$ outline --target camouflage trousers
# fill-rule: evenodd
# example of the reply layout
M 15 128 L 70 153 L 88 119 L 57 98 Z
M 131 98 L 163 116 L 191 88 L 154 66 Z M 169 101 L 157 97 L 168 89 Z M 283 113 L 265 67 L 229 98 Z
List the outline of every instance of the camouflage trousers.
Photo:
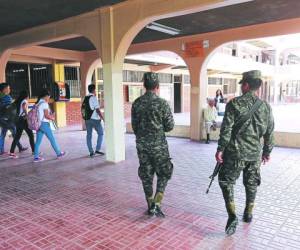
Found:
M 260 171 L 261 161 L 245 161 L 230 159 L 228 156 L 224 161 L 223 165 L 219 173 L 219 184 L 223 194 L 224 199 L 226 204 L 230 202 L 234 202 L 234 186 L 242 171 L 243 171 L 243 183 L 245 187 L 246 195 L 246 204 L 254 203 L 257 191 L 257 187 L 260 185 L 261 181 Z
M 173 171 L 173 166 L 170 158 L 168 149 L 168 145 L 166 143 L 158 146 L 149 145 L 137 144 L 137 149 L 140 166 L 138 170 L 138 174 L 142 182 L 146 198 L 147 199 L 153 196 L 153 182 L 154 177 L 155 173 L 157 177 L 156 193 L 164 193 L 166 187 L 168 182 L 171 178 Z

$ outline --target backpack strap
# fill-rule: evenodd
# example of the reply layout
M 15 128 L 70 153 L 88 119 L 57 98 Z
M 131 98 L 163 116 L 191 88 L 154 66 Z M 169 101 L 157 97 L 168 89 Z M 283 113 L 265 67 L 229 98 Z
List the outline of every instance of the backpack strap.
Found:
M 250 110 L 245 114 L 241 116 L 239 120 L 234 124 L 232 131 L 232 139 L 236 139 L 236 137 L 238 133 L 242 127 L 245 122 L 248 121 L 259 108 L 263 103 L 258 97 L 255 102 L 252 106 Z

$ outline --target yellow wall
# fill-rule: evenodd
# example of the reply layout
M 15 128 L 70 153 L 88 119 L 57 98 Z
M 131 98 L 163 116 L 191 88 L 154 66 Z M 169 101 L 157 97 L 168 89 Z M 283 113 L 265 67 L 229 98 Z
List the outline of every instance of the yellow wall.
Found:
M 65 127 L 67 124 L 66 117 L 66 103 L 64 102 L 55 102 L 54 105 L 54 109 L 56 116 L 56 120 L 58 128 L 59 127 Z M 64 69 L 64 65 L 62 64 L 54 64 L 53 66 L 54 72 L 53 71 L 55 83 L 56 82 L 64 82 L 65 80 Z

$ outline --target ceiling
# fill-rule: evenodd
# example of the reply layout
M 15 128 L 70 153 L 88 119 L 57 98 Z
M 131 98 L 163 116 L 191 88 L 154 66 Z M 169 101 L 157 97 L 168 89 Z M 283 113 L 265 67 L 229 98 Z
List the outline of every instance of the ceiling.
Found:
M 115 4 L 126 1 L 124 0 L 0 0 L 0 14 L 1 18 L 0 25 L 0 36 L 1 36 L 19 31 L 36 26 L 64 19 L 69 17 L 78 15 L 87 12 L 91 11 L 97 8 Z
M 175 37 L 184 36 L 209 32 L 256 24 L 264 23 L 274 21 L 300 17 L 300 0 L 255 0 L 255 1 L 209 10 L 203 12 L 170 18 L 157 21 L 161 24 L 181 30 L 181 33 Z M 46 46 L 66 49 L 86 51 L 90 50 L 95 47 L 85 38 L 77 38 L 48 44 Z M 167 39 L 175 36 L 173 36 L 144 28 L 137 36 L 132 43 L 139 43 Z
M 204 33 L 262 23 L 293 18 L 300 17 L 300 0 L 255 0 L 253 1 L 229 6 L 192 14 L 165 19 L 157 21 L 161 24 L 178 29 L 182 32 L 175 37 Z M 0 15 L 6 22 L 0 24 L 0 36 L 12 32 L 75 15 L 103 6 L 117 3 L 123 1 L 111 0 L 93 0 L 85 1 L 84 7 L 81 0 L 45 0 L 41 1 L 29 0 L 0 0 Z M 83 37 L 75 38 L 43 45 L 49 47 L 83 51 L 87 51 L 95 49 L 92 43 L 87 39 Z M 166 39 L 174 37 L 173 36 L 144 28 L 137 36 L 132 43 L 139 43 Z M 10 9 L 16 10 L 15 14 L 11 15 Z

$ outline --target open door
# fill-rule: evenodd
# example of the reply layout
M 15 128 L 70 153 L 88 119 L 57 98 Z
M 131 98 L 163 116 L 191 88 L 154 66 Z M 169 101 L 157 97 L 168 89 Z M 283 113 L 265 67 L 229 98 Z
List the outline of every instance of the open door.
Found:
M 174 78 L 174 113 L 180 113 L 182 112 L 181 101 L 182 77 L 181 75 L 175 75 Z

